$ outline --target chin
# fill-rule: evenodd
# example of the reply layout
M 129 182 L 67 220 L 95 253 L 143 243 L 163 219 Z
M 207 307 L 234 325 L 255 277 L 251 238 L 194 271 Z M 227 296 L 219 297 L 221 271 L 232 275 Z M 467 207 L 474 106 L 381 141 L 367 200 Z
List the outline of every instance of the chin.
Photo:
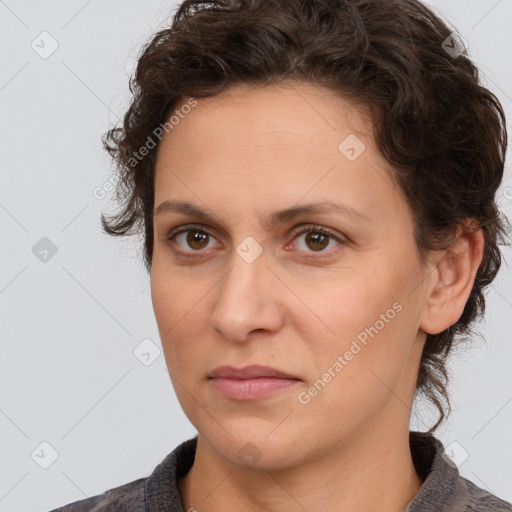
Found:
M 220 456 L 231 464 L 249 469 L 272 470 L 286 469 L 296 463 L 301 455 L 300 450 L 305 446 L 303 442 L 295 441 L 294 436 L 287 427 L 280 426 L 277 422 L 270 422 L 252 417 L 247 417 L 240 421 L 223 423 L 225 430 L 211 432 L 212 423 L 209 424 L 204 434 L 200 433 L 208 442 L 214 451 Z M 304 439 L 305 434 L 298 437 Z

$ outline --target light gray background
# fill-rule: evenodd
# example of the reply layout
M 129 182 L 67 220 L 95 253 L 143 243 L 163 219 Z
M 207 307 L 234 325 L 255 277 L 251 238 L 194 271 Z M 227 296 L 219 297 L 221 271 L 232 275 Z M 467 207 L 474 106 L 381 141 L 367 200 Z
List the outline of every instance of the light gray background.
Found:
M 145 367 L 132 351 L 147 337 L 161 347 L 151 304 L 149 281 L 141 262 L 141 248 L 135 239 L 112 239 L 100 232 L 99 213 L 109 207 L 109 199 L 97 200 L 92 191 L 109 179 L 112 169 L 99 137 L 121 117 L 128 103 L 128 81 L 140 47 L 151 33 L 163 27 L 175 2 L 111 0 L 43 1 L 0 0 L 0 136 L 1 152 L 0 223 L 1 229 L 0 316 L 1 320 L 0 413 L 0 510 L 14 512 L 42 512 L 148 475 L 175 446 L 196 433 L 179 407 L 167 373 L 163 354 Z M 448 424 L 437 434 L 452 449 L 464 476 L 507 500 L 512 500 L 511 443 L 512 408 L 511 273 L 506 264 L 488 294 L 488 311 L 481 331 L 488 342 L 477 341 L 454 360 L 452 395 L 456 409 Z M 512 110 L 511 0 L 438 0 L 429 2 L 460 30 L 490 89 L 500 98 L 509 117 Z M 45 30 L 58 42 L 58 48 L 47 60 L 40 57 L 30 45 Z M 59 251 L 44 264 L 31 250 L 42 237 L 48 237 Z M 508 216 L 512 210 L 511 168 L 509 164 L 499 201 Z M 411 428 L 426 431 L 430 414 L 413 417 Z M 41 467 L 52 453 L 42 442 L 48 442 L 59 454 L 48 470 Z M 510 260 L 511 250 L 505 249 L 505 258 Z

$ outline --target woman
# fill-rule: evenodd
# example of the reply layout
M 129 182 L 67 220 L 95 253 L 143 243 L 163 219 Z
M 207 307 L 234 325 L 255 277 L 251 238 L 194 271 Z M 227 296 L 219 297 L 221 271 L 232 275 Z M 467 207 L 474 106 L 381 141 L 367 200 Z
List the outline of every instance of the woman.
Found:
M 199 433 L 169 454 L 151 475 L 57 510 L 64 511 L 92 510 L 259 511 L 511 511 L 512 505 L 463 478 L 433 433 L 449 411 L 445 362 L 452 346 L 484 311 L 483 289 L 492 282 L 502 262 L 497 243 L 505 240 L 505 225 L 494 198 L 501 180 L 507 141 L 504 113 L 497 99 L 478 83 L 477 72 L 458 39 L 438 17 L 416 0 L 211 0 L 185 0 L 169 28 L 156 34 L 140 57 L 132 87 L 135 96 L 121 128 L 110 130 L 103 141 L 119 168 L 118 197 L 123 204 L 118 216 L 101 218 L 107 234 L 126 235 L 143 226 L 146 267 L 151 276 L 152 300 L 168 368 L 180 405 Z M 439 409 L 439 421 L 427 432 L 409 432 L 411 406 L 421 392 Z

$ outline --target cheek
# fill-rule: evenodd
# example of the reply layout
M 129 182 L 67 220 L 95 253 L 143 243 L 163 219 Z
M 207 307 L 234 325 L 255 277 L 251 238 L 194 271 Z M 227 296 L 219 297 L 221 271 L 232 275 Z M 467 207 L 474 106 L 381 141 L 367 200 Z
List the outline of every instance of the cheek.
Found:
M 315 322 L 303 322 L 303 337 L 311 342 L 310 348 L 313 357 L 306 362 L 310 371 L 309 376 L 315 379 L 329 371 L 336 374 L 335 382 L 344 381 L 343 387 L 349 384 L 352 388 L 368 391 L 369 382 L 376 382 L 378 378 L 374 373 L 393 382 L 407 360 L 415 335 L 415 316 L 409 300 L 405 300 L 407 284 L 401 276 L 392 276 L 389 271 L 378 281 L 374 277 L 362 280 L 360 276 L 351 282 L 347 281 L 325 293 L 321 297 L 312 307 L 321 312 Z
M 188 284 L 184 286 L 178 279 L 171 280 L 159 279 L 155 273 L 151 288 L 153 307 L 167 366 L 170 372 L 180 380 L 190 380 L 195 374 L 193 370 L 197 371 L 197 365 L 204 361 L 204 356 L 207 351 L 204 343 L 208 338 L 208 334 L 205 330 L 209 325 L 207 312 L 208 302 L 208 297 L 199 285 Z
M 348 342 L 359 335 L 364 339 L 365 328 L 369 327 L 378 322 L 378 327 L 382 330 L 381 314 L 385 316 L 384 321 L 394 319 L 398 305 L 393 306 L 402 294 L 401 290 L 403 286 L 398 279 L 393 279 L 389 272 L 383 272 L 378 276 L 354 269 L 351 273 L 344 274 L 343 279 L 332 280 L 328 283 L 323 283 L 322 288 L 313 292 L 304 288 L 297 294 L 307 297 L 306 304 L 312 313 L 308 318 L 309 322 L 304 322 L 304 328 L 308 333 L 308 339 L 317 341 L 323 345 L 332 345 L 335 349 L 342 348 Z M 388 276 L 385 280 L 382 276 Z
M 159 328 L 161 337 L 163 342 L 167 341 L 167 338 L 172 338 L 176 329 L 181 323 L 186 322 L 189 315 L 194 313 L 194 309 L 200 306 L 205 294 L 202 290 L 204 286 L 200 283 L 186 282 L 178 275 L 176 270 L 172 271 L 167 270 L 164 265 L 154 262 L 151 277 L 151 292 L 152 302 L 156 320 Z
M 405 307 L 398 312 L 391 308 L 387 316 L 388 324 L 383 320 L 375 320 L 373 313 L 361 317 L 345 317 L 342 322 L 347 329 L 347 336 L 342 334 L 332 343 L 325 343 L 321 348 L 317 345 L 311 353 L 312 367 L 302 394 L 297 400 L 296 408 L 304 420 L 322 417 L 325 428 L 330 429 L 329 425 L 336 425 L 335 430 L 342 427 L 348 430 L 355 428 L 377 414 L 396 396 L 405 402 L 401 385 L 401 378 L 410 362 L 409 358 L 411 341 L 404 336 L 409 321 Z M 367 308 L 380 313 L 381 307 Z M 384 316 L 388 309 L 384 307 Z
M 176 339 L 176 332 L 180 330 L 180 325 L 186 317 L 186 311 L 184 307 L 183 292 L 177 281 L 163 272 L 153 263 L 151 279 L 151 294 L 154 313 L 157 324 L 164 353 L 169 371 L 173 372 L 176 359 L 176 348 L 174 340 Z
M 169 281 L 161 279 L 158 273 L 153 272 L 151 280 L 151 291 L 152 303 L 156 321 L 157 323 L 162 344 L 166 342 L 168 337 L 172 332 L 173 327 L 177 322 L 179 318 L 179 313 L 177 305 L 179 304 L 179 290 Z

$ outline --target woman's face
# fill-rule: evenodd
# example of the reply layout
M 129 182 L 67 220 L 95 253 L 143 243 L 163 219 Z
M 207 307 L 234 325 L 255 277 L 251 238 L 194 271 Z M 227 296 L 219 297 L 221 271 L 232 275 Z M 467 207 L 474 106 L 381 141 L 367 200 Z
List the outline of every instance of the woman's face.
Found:
M 191 423 L 218 454 L 234 464 L 255 464 L 265 468 L 283 468 L 333 452 L 358 440 L 407 426 L 425 334 L 420 329 L 425 312 L 427 273 L 420 264 L 413 236 L 413 224 L 405 201 L 390 178 L 392 170 L 375 148 L 370 123 L 358 108 L 329 91 L 309 85 L 260 88 L 235 87 L 217 97 L 197 100 L 196 106 L 180 110 L 179 122 L 163 137 L 158 150 L 155 190 L 154 245 L 151 279 L 152 300 L 169 372 L 178 398 Z M 264 365 L 293 376 L 295 380 L 269 379 L 243 382 L 211 377 L 212 370 L 225 365 L 239 369 L 251 365 Z M 188 203 L 177 209 L 166 202 Z M 189 229 L 173 236 L 178 228 Z

